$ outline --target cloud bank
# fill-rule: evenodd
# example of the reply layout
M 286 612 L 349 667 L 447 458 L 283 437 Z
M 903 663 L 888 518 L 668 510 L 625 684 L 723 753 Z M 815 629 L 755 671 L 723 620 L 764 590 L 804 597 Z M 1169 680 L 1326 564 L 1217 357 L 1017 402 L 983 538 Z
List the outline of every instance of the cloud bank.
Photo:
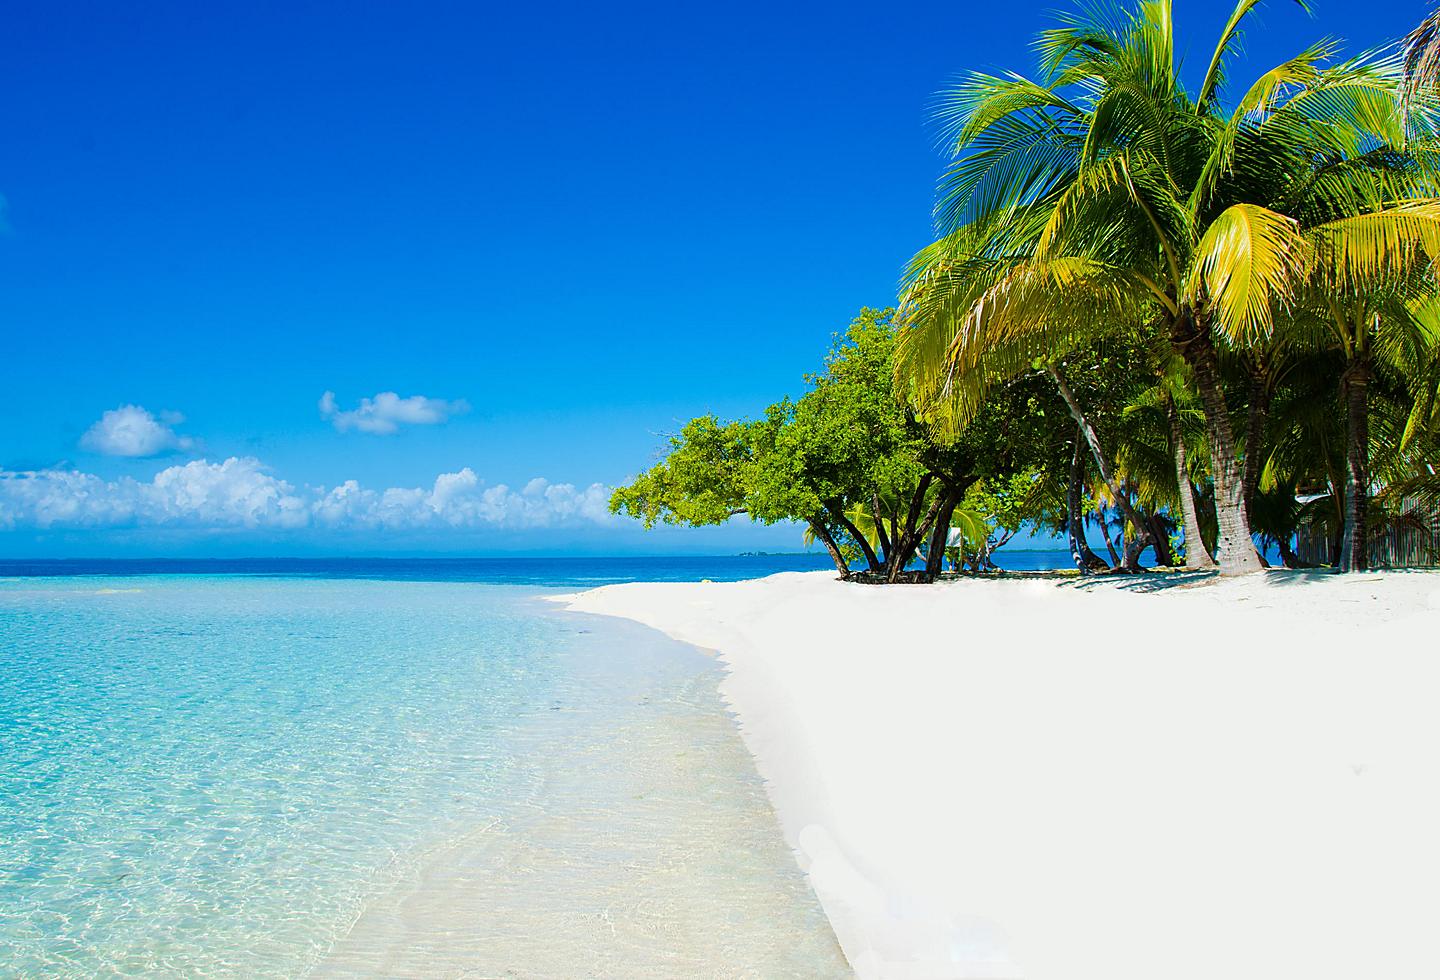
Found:
M 107 412 L 84 433 L 80 441 L 81 448 L 109 456 L 132 457 L 146 457 L 187 450 L 194 446 L 194 440 L 174 433 L 172 426 L 185 420 L 179 413 L 161 413 L 159 418 L 139 405 L 124 405 Z
M 371 398 L 363 398 L 356 409 L 340 410 L 333 391 L 325 391 L 319 402 L 320 416 L 330 421 L 339 432 L 354 430 L 379 435 L 395 434 L 401 425 L 432 425 L 446 422 L 450 417 L 469 411 L 469 404 L 463 400 L 449 401 L 417 395 L 403 398 L 394 392 L 382 392 Z
M 377 530 L 464 529 L 523 529 L 608 524 L 608 489 L 598 483 L 582 488 L 536 478 L 517 491 L 503 484 L 488 486 L 469 468 L 439 475 L 430 487 L 368 489 L 352 479 L 334 487 L 299 488 L 273 475 L 257 459 L 232 457 L 218 463 L 199 460 L 162 469 L 150 482 L 126 478 L 110 481 L 76 470 L 0 471 L 0 529 L 94 529 L 138 527 Z

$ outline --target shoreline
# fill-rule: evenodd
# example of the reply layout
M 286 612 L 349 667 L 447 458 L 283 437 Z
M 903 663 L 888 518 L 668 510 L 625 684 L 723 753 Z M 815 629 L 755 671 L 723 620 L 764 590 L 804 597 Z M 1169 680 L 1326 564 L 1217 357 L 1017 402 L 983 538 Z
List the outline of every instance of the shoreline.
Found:
M 848 976 L 828 922 L 785 846 L 764 788 L 717 689 L 721 668 L 708 654 L 625 619 L 571 615 L 540 593 L 525 604 L 575 636 L 549 666 L 569 680 L 526 713 L 509 720 L 506 739 L 524 796 L 492 800 L 479 823 L 455 823 L 407 858 L 411 866 L 370 899 L 307 975 L 318 977 L 393 976 L 668 976 L 725 964 L 724 976 Z M 729 921 L 732 907 L 753 913 L 745 920 Z
M 883 589 L 838 582 L 831 573 L 788 573 L 737 583 L 634 583 L 554 597 L 572 610 L 633 619 L 684 642 L 717 652 L 728 673 L 721 685 L 800 866 L 805 869 L 849 961 L 861 977 L 1141 977 L 1434 975 L 1440 956 L 1424 939 L 1440 908 L 1430 884 L 1440 876 L 1440 745 L 1440 664 L 1428 648 L 1440 632 L 1440 573 L 1418 571 L 1339 576 L 1278 571 L 1229 581 L 1177 576 L 1112 579 L 976 579 Z

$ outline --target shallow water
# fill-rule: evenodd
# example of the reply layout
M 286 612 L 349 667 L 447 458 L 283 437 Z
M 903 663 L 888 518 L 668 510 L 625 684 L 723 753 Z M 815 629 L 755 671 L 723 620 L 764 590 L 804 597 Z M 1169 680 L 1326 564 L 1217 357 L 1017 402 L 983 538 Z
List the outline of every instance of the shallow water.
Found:
M 715 690 L 720 668 L 705 656 L 632 624 L 557 612 L 534 589 L 467 583 L 179 576 L 172 577 L 19 579 L 0 583 L 0 962 L 6 975 L 417 976 L 828 976 L 846 972 L 827 925 L 782 839 L 757 777 Z

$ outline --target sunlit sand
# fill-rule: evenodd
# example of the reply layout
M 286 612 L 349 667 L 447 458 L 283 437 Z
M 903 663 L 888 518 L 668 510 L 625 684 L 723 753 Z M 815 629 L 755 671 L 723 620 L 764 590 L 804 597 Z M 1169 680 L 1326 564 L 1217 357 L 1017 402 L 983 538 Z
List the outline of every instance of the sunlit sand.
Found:
M 734 584 L 637 584 L 606 587 L 569 598 L 573 609 L 631 617 L 692 643 L 718 650 L 732 672 L 724 685 L 786 829 L 854 968 L 869 977 L 1280 977 L 1435 976 L 1440 970 L 1432 926 L 1440 917 L 1440 734 L 1439 573 L 1334 575 L 1274 572 L 1227 582 L 1181 575 L 1110 579 L 973 580 L 891 589 L 840 583 L 827 573 L 791 574 Z

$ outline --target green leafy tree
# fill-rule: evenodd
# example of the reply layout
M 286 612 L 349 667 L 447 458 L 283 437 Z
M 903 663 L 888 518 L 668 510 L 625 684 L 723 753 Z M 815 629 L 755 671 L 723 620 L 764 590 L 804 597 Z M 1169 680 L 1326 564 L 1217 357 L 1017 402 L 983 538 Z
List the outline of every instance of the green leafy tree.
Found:
M 810 388 L 800 399 L 776 402 L 761 420 L 725 423 L 708 416 L 690 421 L 672 441 L 666 458 L 612 495 L 611 510 L 640 518 L 649 526 L 658 521 L 690 525 L 717 524 L 743 514 L 761 522 L 802 521 L 814 538 L 825 544 L 842 576 L 849 576 L 849 559 L 858 553 L 871 576 L 898 582 L 923 549 L 928 557 L 920 578 L 936 575 L 952 511 L 977 477 L 977 453 L 965 442 L 944 442 L 897 397 L 894 386 L 895 327 L 892 310 L 863 309 L 828 356 L 824 370 L 807 378 Z M 857 511 L 868 514 L 867 531 L 856 525 Z

